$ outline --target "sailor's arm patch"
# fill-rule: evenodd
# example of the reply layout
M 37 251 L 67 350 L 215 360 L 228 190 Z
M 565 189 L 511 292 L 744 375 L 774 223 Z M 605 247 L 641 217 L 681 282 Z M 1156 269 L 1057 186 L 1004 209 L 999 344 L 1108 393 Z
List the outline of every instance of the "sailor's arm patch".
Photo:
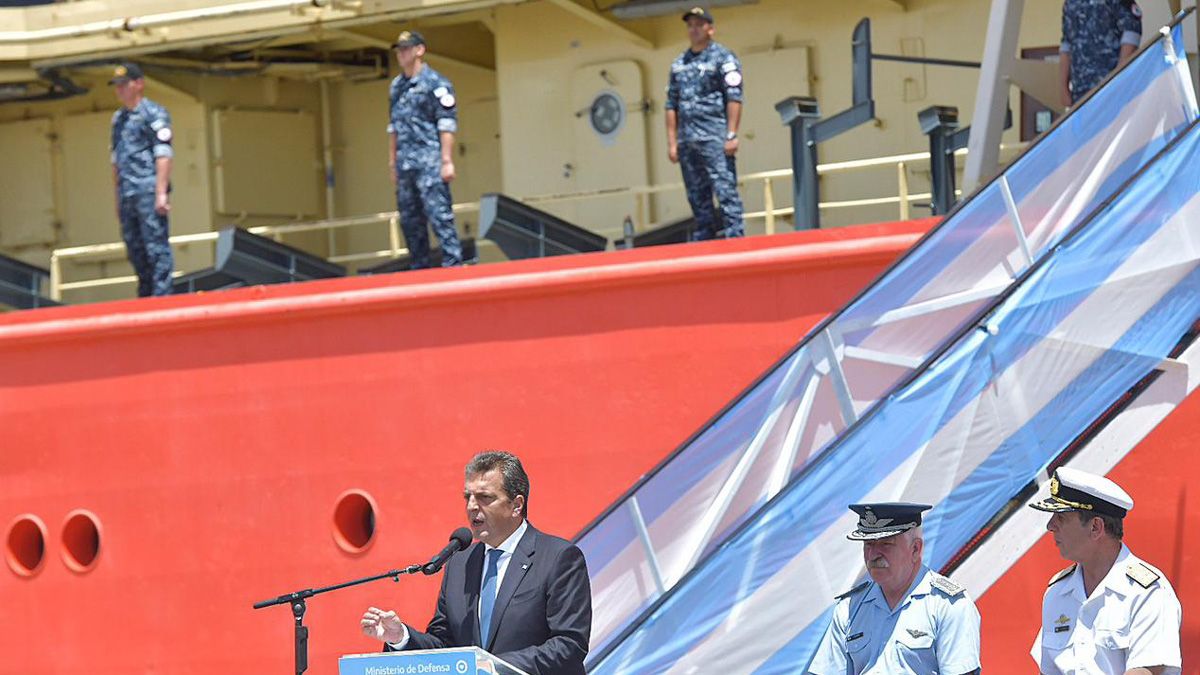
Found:
M 941 576 L 932 576 L 930 583 L 932 587 L 941 591 L 951 597 L 955 597 L 961 594 L 965 591 L 964 587 L 960 586 L 949 579 Z
M 1072 574 L 1078 566 L 1074 564 L 1056 573 L 1053 577 L 1052 577 L 1047 585 L 1049 587 L 1066 578 Z
M 1126 576 L 1144 588 L 1150 588 L 1160 578 L 1159 574 L 1141 562 L 1135 562 L 1129 564 L 1126 569 Z

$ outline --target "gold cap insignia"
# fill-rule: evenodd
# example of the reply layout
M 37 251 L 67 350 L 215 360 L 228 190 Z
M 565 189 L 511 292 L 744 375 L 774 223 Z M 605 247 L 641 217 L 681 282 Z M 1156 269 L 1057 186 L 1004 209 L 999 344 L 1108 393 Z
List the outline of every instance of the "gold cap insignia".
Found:
M 692 8 L 691 13 L 696 14 L 700 14 L 704 13 L 704 9 L 701 7 L 697 6 Z
M 1050 484 L 1050 489 L 1051 499 L 1055 502 L 1079 510 L 1094 510 L 1093 504 L 1073 501 L 1060 497 L 1059 493 L 1061 489 L 1061 484 L 1056 475 L 1051 477 Z
M 115 67 L 117 68 L 114 71 L 114 77 L 125 77 L 128 73 L 127 68 L 123 65 Z

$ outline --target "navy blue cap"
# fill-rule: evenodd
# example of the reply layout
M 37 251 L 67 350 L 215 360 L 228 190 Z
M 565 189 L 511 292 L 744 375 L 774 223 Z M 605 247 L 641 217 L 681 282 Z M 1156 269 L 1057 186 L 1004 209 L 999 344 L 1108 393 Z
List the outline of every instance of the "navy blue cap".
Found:
M 133 80 L 143 79 L 144 75 L 140 67 L 134 63 L 123 63 L 114 68 L 112 77 L 109 81 L 109 85 L 113 85 Z
M 414 31 L 405 30 L 399 34 L 393 46 L 394 48 L 413 47 L 419 45 L 425 45 L 426 43 L 421 33 Z
M 850 509 L 859 515 L 858 527 L 846 537 L 849 539 L 861 541 L 882 539 L 896 535 L 921 525 L 923 512 L 932 508 L 932 505 L 909 503 L 870 503 L 849 505 Z
M 690 18 L 694 17 L 702 19 L 708 23 L 712 24 L 715 22 L 712 14 L 706 9 L 697 5 L 682 15 L 682 19 L 686 21 Z

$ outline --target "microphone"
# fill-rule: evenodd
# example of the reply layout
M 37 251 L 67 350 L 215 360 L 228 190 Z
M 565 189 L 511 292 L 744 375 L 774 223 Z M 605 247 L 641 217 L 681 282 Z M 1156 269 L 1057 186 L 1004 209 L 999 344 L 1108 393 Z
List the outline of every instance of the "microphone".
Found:
M 463 527 L 457 529 L 451 534 L 449 542 L 440 552 L 427 563 L 422 568 L 423 573 L 427 575 L 436 574 L 444 565 L 453 554 L 465 548 L 470 545 L 473 537 L 469 529 Z

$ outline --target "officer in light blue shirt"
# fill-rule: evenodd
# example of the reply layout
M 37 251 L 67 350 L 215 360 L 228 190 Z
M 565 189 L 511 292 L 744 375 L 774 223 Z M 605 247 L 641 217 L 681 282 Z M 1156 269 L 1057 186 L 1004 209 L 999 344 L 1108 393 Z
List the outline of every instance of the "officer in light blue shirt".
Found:
M 897 675 L 962 675 L 980 672 L 980 615 L 964 589 L 922 564 L 923 537 L 920 526 L 922 512 L 933 507 L 922 504 L 897 503 L 851 504 L 850 508 L 860 516 L 858 526 L 847 538 L 863 542 L 865 564 L 871 578 L 838 597 L 833 618 L 807 671 L 815 675 Z

